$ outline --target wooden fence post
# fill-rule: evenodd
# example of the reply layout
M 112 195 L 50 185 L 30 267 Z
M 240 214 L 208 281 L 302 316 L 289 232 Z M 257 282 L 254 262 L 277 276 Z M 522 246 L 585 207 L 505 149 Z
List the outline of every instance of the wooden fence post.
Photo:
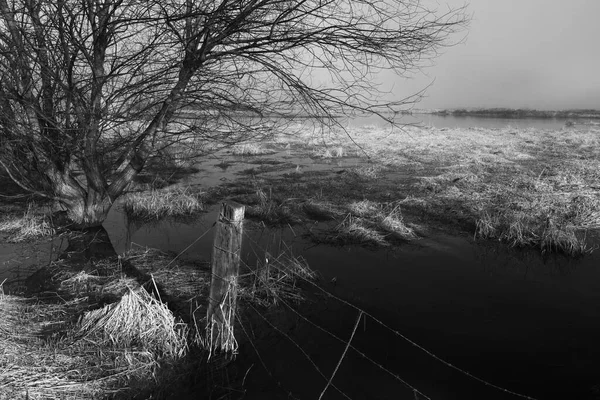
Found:
M 237 350 L 237 343 L 234 336 L 234 329 L 237 293 L 237 284 L 242 243 L 244 213 L 246 208 L 238 203 L 229 202 L 223 203 L 217 221 L 211 262 L 212 274 L 208 308 L 207 313 L 207 338 L 209 350 L 209 359 L 213 352 L 219 350 L 235 354 Z

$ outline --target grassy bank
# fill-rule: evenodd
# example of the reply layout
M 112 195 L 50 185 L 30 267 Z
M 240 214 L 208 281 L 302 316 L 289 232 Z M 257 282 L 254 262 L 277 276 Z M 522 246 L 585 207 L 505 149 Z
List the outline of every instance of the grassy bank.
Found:
M 211 278 L 208 264 L 183 262 L 174 259 L 172 255 L 145 248 L 134 248 L 121 257 L 92 261 L 78 269 L 63 261 L 55 261 L 37 273 L 41 279 L 39 290 L 29 295 L 18 293 L 8 294 L 12 287 L 8 285 L 0 291 L 0 307 L 3 317 L 0 321 L 0 365 L 0 399 L 100 399 L 159 398 L 202 393 L 227 394 L 230 389 L 226 387 L 217 390 L 212 383 L 214 379 L 228 383 L 222 368 L 229 362 L 224 353 L 213 354 L 211 363 L 207 362 L 206 314 Z M 246 302 L 255 307 L 272 307 L 281 299 L 300 301 L 302 296 L 298 286 L 301 279 L 314 279 L 315 275 L 303 260 L 284 251 L 278 254 L 265 256 L 265 261 L 256 268 L 247 270 L 241 278 L 240 297 L 242 311 Z

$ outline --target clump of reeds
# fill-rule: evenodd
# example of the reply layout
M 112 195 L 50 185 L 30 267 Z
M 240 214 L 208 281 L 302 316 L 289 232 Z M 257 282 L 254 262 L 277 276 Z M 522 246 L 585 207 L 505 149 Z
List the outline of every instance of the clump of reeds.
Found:
M 29 204 L 29 206 L 25 213 L 21 216 L 14 215 L 4 216 L 0 222 L 0 232 L 5 232 L 10 234 L 8 241 L 11 242 L 19 242 L 42 237 L 52 236 L 55 232 L 48 217 L 45 215 L 35 211 L 35 206 Z
M 86 340 L 103 345 L 109 343 L 113 346 L 121 348 L 137 347 L 157 353 L 174 359 L 182 357 L 187 352 L 187 326 L 176 319 L 167 306 L 150 294 L 143 288 L 131 290 L 123 296 L 119 302 L 108 305 L 102 308 L 85 313 L 80 320 L 78 334 Z
M 327 238 L 327 241 L 342 244 L 358 244 L 365 245 L 388 246 L 389 244 L 386 239 L 386 235 L 382 233 L 373 226 L 373 224 L 362 218 L 354 217 L 349 213 L 344 220 L 335 228 L 335 234 L 331 235 Z
M 270 149 L 264 148 L 261 144 L 257 143 L 249 142 L 251 143 L 247 143 L 237 144 L 232 147 L 232 154 L 241 156 L 246 155 L 259 155 L 268 154 L 272 152 Z
M 401 211 L 400 206 L 398 204 L 387 213 L 383 212 L 379 215 L 378 226 L 387 233 L 401 240 L 410 240 L 418 238 L 413 229 L 407 226 L 404 221 Z
M 126 196 L 123 208 L 129 218 L 135 220 L 158 220 L 167 217 L 179 217 L 188 216 L 199 211 L 203 210 L 203 204 L 199 196 L 193 193 L 187 188 L 176 187 L 178 188 L 160 189 L 155 189 L 145 192 L 130 193 Z
M 294 213 L 290 207 L 273 196 L 270 190 L 268 195 L 264 190 L 258 188 L 255 195 L 256 203 L 246 207 L 246 216 L 255 218 L 269 225 L 293 224 L 299 222 L 300 218 Z
M 318 221 L 323 221 L 334 220 L 340 216 L 340 212 L 334 206 L 334 205 L 328 202 L 322 201 L 313 200 L 312 199 L 303 203 L 302 207 L 305 213 L 311 218 Z
M 581 228 L 564 219 L 564 215 L 556 214 L 556 209 L 548 210 L 540 209 L 536 212 L 532 210 L 517 210 L 505 209 L 492 212 L 484 211 L 477 221 L 475 237 L 487 239 L 497 239 L 507 243 L 513 247 L 537 247 L 543 252 L 560 252 L 573 256 L 581 255 L 591 251 L 586 242 L 585 235 L 577 233 Z
M 360 201 L 355 201 L 348 204 L 348 209 L 352 214 L 360 217 L 364 217 L 372 215 L 377 213 L 380 209 L 380 205 L 374 201 L 366 200 L 362 200 Z
M 311 269 L 304 258 L 294 256 L 288 248 L 276 256 L 266 253 L 264 259 L 257 263 L 256 267 L 249 275 L 251 283 L 240 287 L 239 296 L 244 300 L 256 303 L 263 306 L 277 305 L 280 300 L 289 300 L 297 302 L 304 300 L 299 285 L 304 281 L 314 281 L 316 278 L 316 272 Z
M 313 151 L 312 156 L 316 158 L 330 159 L 331 158 L 339 158 L 344 157 L 346 153 L 342 145 L 341 146 L 331 148 L 327 147 L 320 147 Z
M 368 200 L 354 201 L 348 205 L 349 215 L 344 222 L 337 227 L 337 230 L 342 233 L 341 239 L 357 239 L 359 243 L 373 243 L 381 245 L 391 236 L 397 239 L 404 240 L 410 240 L 418 238 L 413 229 L 406 225 L 403 218 L 399 204 L 391 205 L 387 204 L 383 204 Z M 352 215 L 359 218 L 352 218 Z
M 381 177 L 381 174 L 384 169 L 384 167 L 380 165 L 370 165 L 353 168 L 352 172 L 358 177 L 364 179 L 377 179 Z

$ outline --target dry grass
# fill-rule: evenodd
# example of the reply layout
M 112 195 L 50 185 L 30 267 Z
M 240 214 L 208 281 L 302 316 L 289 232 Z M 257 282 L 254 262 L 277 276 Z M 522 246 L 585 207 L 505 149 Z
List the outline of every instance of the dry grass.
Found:
M 252 218 L 258 219 L 268 225 L 273 226 L 298 223 L 300 219 L 297 213 L 293 211 L 286 201 L 283 201 L 273 195 L 271 190 L 269 189 L 268 193 L 261 188 L 257 188 L 251 205 L 246 207 L 246 216 Z
M 176 187 L 178 188 L 158 189 L 154 189 L 146 192 L 130 193 L 125 196 L 123 208 L 129 218 L 135 220 L 157 220 L 168 217 L 183 217 L 188 216 L 203 210 L 203 204 L 198 194 L 192 192 L 187 188 Z
M 479 211 L 475 236 L 487 239 L 499 239 L 515 247 L 531 246 L 538 247 L 543 252 L 560 252 L 574 256 L 584 254 L 592 250 L 586 243 L 585 230 L 590 229 L 597 229 L 600 225 L 600 200 L 596 195 L 584 196 L 558 192 L 550 187 L 545 187 L 538 183 L 533 190 L 525 195 L 509 191 L 497 195 L 494 203 L 488 202 L 485 208 Z
M 75 271 L 61 267 L 61 261 L 50 265 L 50 278 L 57 286 L 57 296 L 51 303 L 11 296 L 0 296 L 0 307 L 3 317 L 0 321 L 0 365 L 9 366 L 0 369 L 0 399 L 26 399 L 57 398 L 69 400 L 115 397 L 129 398 L 152 395 L 185 379 L 192 373 L 197 373 L 200 362 L 186 359 L 188 348 L 199 344 L 192 332 L 193 327 L 178 320 L 162 301 L 149 294 L 136 280 L 122 275 L 121 258 L 96 262 L 92 271 Z M 140 261 L 139 253 L 145 253 L 144 266 L 149 267 L 152 262 L 164 270 L 166 266 L 165 257 L 158 257 L 158 252 L 139 251 L 128 255 L 127 261 Z M 169 273 L 165 272 L 171 279 L 177 274 L 173 271 L 181 265 L 171 264 Z M 199 333 L 204 334 L 203 326 Z
M 131 289 L 116 303 L 107 305 L 102 308 L 85 313 L 80 320 L 77 335 L 100 346 L 113 346 L 117 348 L 124 348 L 137 347 L 161 356 L 167 356 L 174 359 L 183 357 L 187 350 L 187 339 L 188 329 L 185 324 L 177 320 L 169 309 L 161 302 L 147 292 L 144 288 L 140 287 L 135 290 Z
M 387 239 L 392 238 L 405 241 L 418 238 L 411 227 L 406 225 L 399 204 L 383 204 L 368 200 L 362 200 L 349 203 L 347 207 L 350 213 L 345 222 L 339 225 L 338 229 L 342 234 L 340 239 L 345 237 L 350 239 L 354 236 L 361 242 L 383 244 Z
M 314 220 L 320 221 L 324 221 L 335 220 L 343 215 L 339 209 L 332 204 L 328 202 L 311 199 L 303 203 L 302 207 L 307 216 Z
M 405 223 L 401 211 L 400 206 L 397 205 L 388 211 L 382 211 L 378 219 L 378 224 L 379 228 L 397 239 L 404 240 L 410 240 L 418 238 L 417 236 L 412 228 L 408 227 Z
M 36 206 L 30 204 L 25 213 L 21 216 L 14 215 L 4 216 L 0 222 L 0 232 L 10 233 L 8 240 L 10 242 L 21 242 L 38 238 L 52 236 L 55 232 L 48 217 L 36 211 Z
M 76 340 L 72 335 L 59 333 L 49 336 L 46 332 L 50 329 L 56 331 L 57 327 L 69 327 L 65 319 L 68 308 L 79 300 L 75 300 L 62 304 L 46 304 L 12 296 L 3 296 L 0 300 L 0 306 L 3 316 L 0 323 L 0 344 L 3 350 L 0 356 L 0 365 L 4 366 L 0 371 L 0 399 L 100 399 L 130 389 L 127 382 L 148 380 L 156 369 L 159 361 L 151 352 L 130 348 L 117 351 L 109 348 L 99 347 L 91 343 Z
M 299 302 L 303 300 L 302 292 L 298 285 L 302 284 L 303 281 L 314 281 L 316 278 L 316 274 L 308 265 L 305 259 L 301 257 L 295 257 L 292 253 L 290 249 L 286 249 L 276 256 L 272 256 L 267 252 L 264 258 L 248 276 L 250 277 L 250 283 L 240 288 L 239 295 L 241 299 L 261 306 L 269 306 L 276 305 L 282 300 L 290 300 L 295 302 Z
M 358 177 L 364 179 L 371 179 L 369 180 L 379 179 L 384 168 L 379 165 L 371 165 L 369 166 L 364 166 L 355 168 L 351 171 Z
M 325 159 L 338 158 L 344 157 L 346 154 L 345 148 L 341 146 L 331 147 L 319 147 L 314 150 L 311 154 L 312 157 Z
M 245 143 L 234 145 L 231 150 L 233 155 L 244 156 L 252 156 L 269 154 L 273 151 L 263 147 L 262 143 L 255 143 L 251 142 L 249 143 Z
M 354 217 L 349 213 L 344 220 L 340 224 L 336 226 L 334 234 L 328 236 L 324 241 L 339 245 L 356 244 L 370 246 L 389 246 L 386 236 L 373 226 L 369 221 L 362 218 Z
M 387 216 L 394 208 L 389 204 L 403 204 L 403 213 L 394 217 L 400 221 L 422 226 L 424 230 L 445 229 L 453 233 L 468 230 L 480 238 L 498 239 L 514 246 L 534 246 L 545 252 L 551 251 L 577 255 L 592 250 L 586 246 L 586 231 L 600 229 L 600 129 L 594 126 L 552 130 L 524 129 L 508 126 L 502 129 L 469 128 L 465 129 L 445 129 L 410 127 L 396 128 L 370 126 L 325 130 L 308 125 L 279 142 L 289 147 L 309 148 L 311 156 L 335 147 L 350 148 L 353 142 L 343 139 L 347 133 L 371 158 L 372 164 L 351 169 L 351 174 L 338 175 L 320 183 L 320 201 L 335 209 L 345 208 L 355 217 L 340 226 L 345 235 L 352 231 L 355 237 L 378 240 L 374 232 L 405 231 L 407 240 L 413 235 Z

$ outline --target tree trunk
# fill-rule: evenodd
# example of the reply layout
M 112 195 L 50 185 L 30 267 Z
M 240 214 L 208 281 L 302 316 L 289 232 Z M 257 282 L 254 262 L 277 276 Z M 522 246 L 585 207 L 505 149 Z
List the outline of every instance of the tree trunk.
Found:
M 106 218 L 115 198 L 119 195 L 111 197 L 106 189 L 98 191 L 75 178 L 69 172 L 61 173 L 54 172 L 48 174 L 55 197 L 59 204 L 66 209 L 66 221 L 57 221 L 58 225 L 62 225 L 72 229 L 81 229 L 100 226 Z
M 71 200 L 67 202 L 62 200 L 60 201 L 67 209 L 67 216 L 70 221 L 70 229 L 82 229 L 101 226 L 108 214 L 112 206 L 112 201 L 107 197 L 104 198 L 90 202 L 83 198 L 81 199 Z

